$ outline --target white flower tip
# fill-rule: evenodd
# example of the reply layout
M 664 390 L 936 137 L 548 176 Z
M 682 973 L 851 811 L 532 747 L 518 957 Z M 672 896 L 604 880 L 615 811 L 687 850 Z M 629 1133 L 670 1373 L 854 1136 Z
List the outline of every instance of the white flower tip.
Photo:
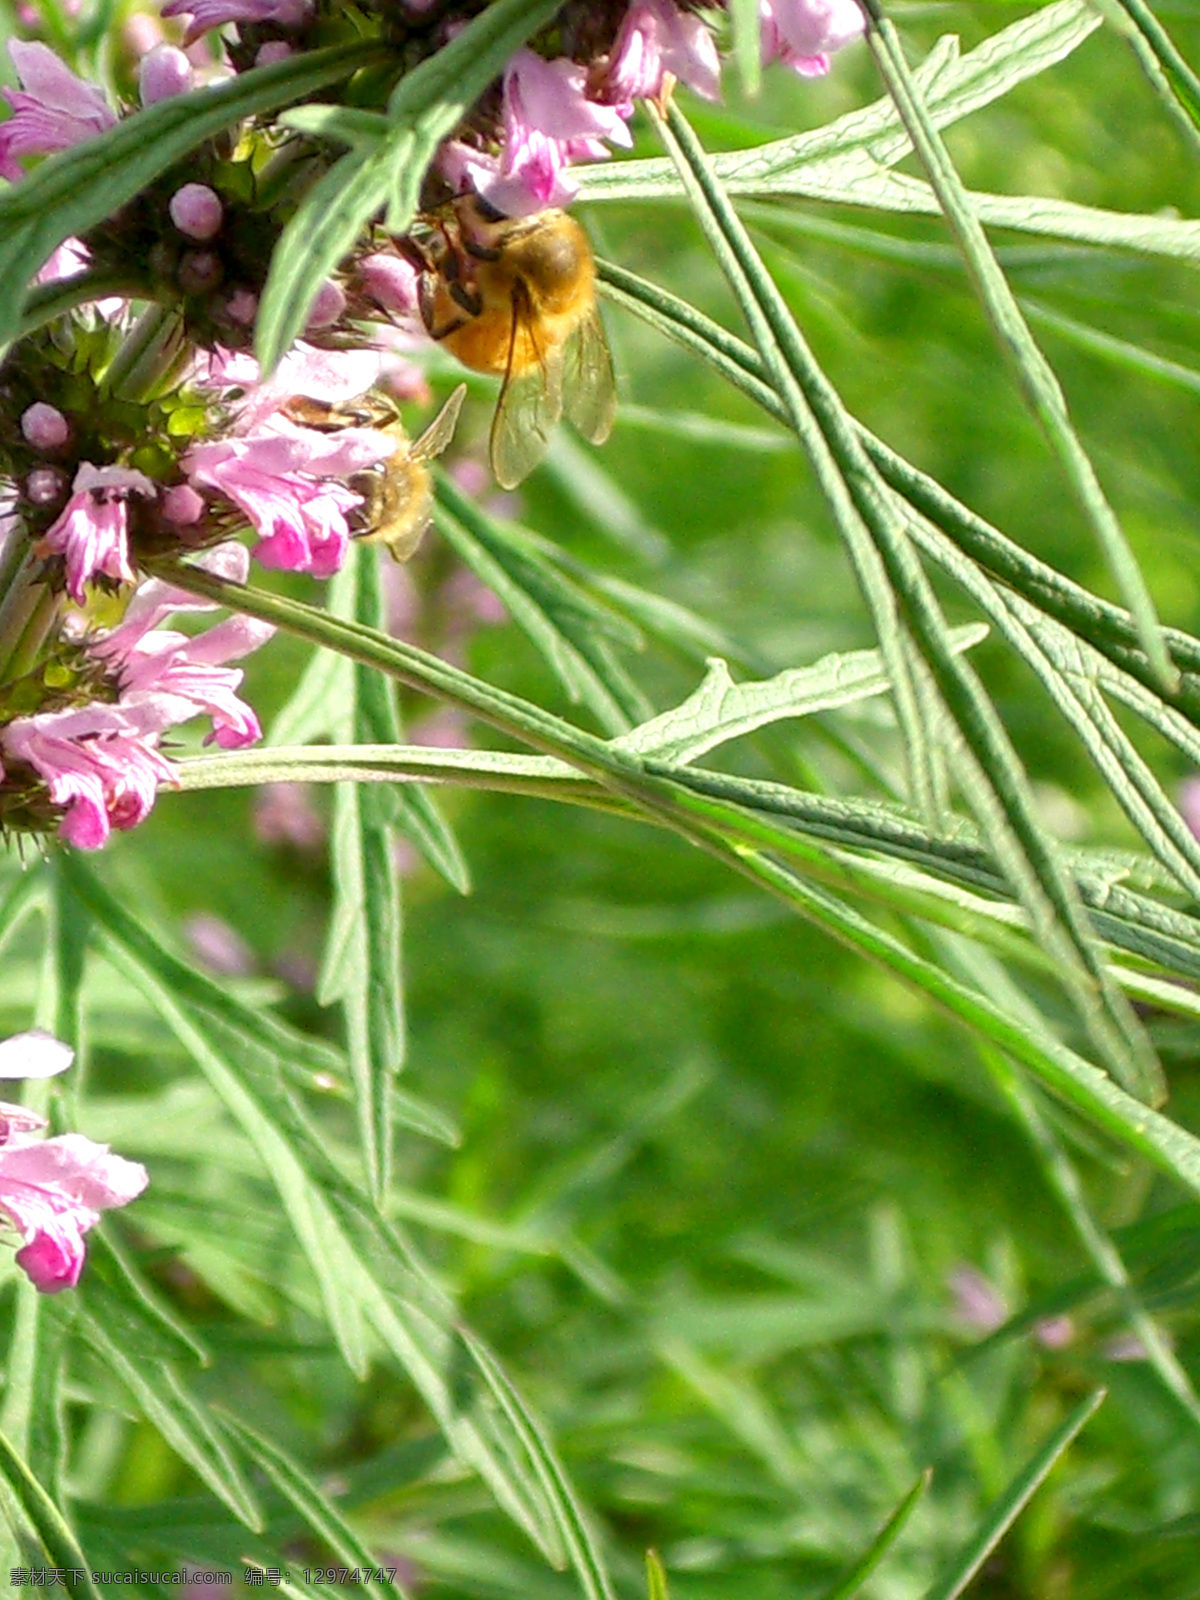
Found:
M 69 1068 L 74 1058 L 74 1053 L 71 1048 L 42 1030 L 34 1029 L 0 1041 L 0 1079 L 41 1079 L 54 1076 Z

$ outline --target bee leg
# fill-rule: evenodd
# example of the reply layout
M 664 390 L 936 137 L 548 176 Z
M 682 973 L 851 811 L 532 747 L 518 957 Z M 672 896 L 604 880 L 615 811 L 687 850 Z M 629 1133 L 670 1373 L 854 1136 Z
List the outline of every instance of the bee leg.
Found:
M 462 246 L 466 253 L 476 260 L 491 262 L 500 260 L 502 253 L 498 247 L 488 247 L 468 238 L 463 238 Z
M 483 300 L 477 291 L 470 289 L 460 282 L 448 283 L 448 291 L 454 302 L 464 310 L 470 318 L 481 316 L 483 309 Z

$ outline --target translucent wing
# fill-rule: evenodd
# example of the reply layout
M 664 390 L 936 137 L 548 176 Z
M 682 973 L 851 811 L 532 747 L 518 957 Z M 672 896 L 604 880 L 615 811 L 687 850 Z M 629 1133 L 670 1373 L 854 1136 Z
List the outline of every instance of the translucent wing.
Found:
M 615 419 L 617 400 L 612 358 L 598 310 L 594 305 L 567 341 L 563 354 L 563 399 L 567 417 L 581 434 L 592 443 L 601 444 L 609 437 Z
M 441 455 L 451 443 L 467 388 L 465 383 L 457 386 L 445 402 L 438 414 L 411 447 L 411 458 L 421 461 L 429 461 Z
M 490 434 L 489 455 L 494 476 L 503 489 L 515 488 L 543 458 L 563 409 L 563 363 L 561 350 L 538 351 L 534 366 L 519 374 L 513 373 L 513 355 L 519 335 L 523 330 L 536 349 L 536 331 L 519 295 L 514 295 L 512 329 L 507 370 L 500 392 Z

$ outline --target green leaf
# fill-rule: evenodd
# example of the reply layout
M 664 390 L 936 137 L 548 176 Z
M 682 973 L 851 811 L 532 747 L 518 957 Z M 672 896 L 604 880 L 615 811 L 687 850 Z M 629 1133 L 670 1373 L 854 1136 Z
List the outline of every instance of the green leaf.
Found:
M 223 84 L 166 99 L 130 115 L 98 137 L 47 158 L 34 173 L 0 193 L 0 279 L 12 286 L 28 284 L 52 251 L 68 237 L 84 234 L 152 183 L 154 179 L 206 141 L 247 116 L 264 115 L 346 79 L 382 54 L 379 44 L 357 43 L 293 55 L 288 60 L 242 73 Z M 0 298 L 0 345 L 6 348 L 18 331 L 22 307 L 22 294 L 13 291 Z
M 329 1499 L 293 1459 L 236 1416 L 221 1408 L 218 1414 L 222 1424 L 299 1514 L 305 1527 L 330 1551 L 334 1563 L 352 1568 L 373 1569 L 378 1563 Z M 360 1586 L 374 1600 L 387 1600 L 392 1587 L 404 1598 L 407 1592 L 402 1585 L 385 1585 L 369 1579 Z
M 875 649 L 825 657 L 809 667 L 790 669 L 765 682 L 733 683 L 724 660 L 710 659 L 704 682 L 684 703 L 612 742 L 620 748 L 682 765 L 718 746 L 780 719 L 804 717 L 887 692 L 890 686 L 882 655 Z M 954 650 L 969 650 L 988 636 L 986 626 L 977 624 L 950 630 Z
M 450 1301 L 438 1290 L 426 1269 L 341 1174 L 288 1095 L 279 1062 L 267 1054 L 232 1000 L 221 1019 L 176 996 L 171 984 L 172 960 L 144 927 L 106 893 L 73 856 L 64 860 L 73 888 L 93 913 L 110 959 L 147 995 L 258 1151 L 319 1284 L 326 1316 L 352 1372 L 366 1375 L 368 1326 L 407 1372 L 460 1460 L 479 1472 L 503 1508 L 553 1563 L 563 1553 L 557 1525 L 567 1514 L 543 1488 L 543 1472 L 528 1461 L 524 1433 L 469 1386 L 469 1374 L 483 1359 Z M 488 1387 L 499 1381 L 489 1357 L 484 1377 Z
M 862 1556 L 838 1582 L 834 1587 L 823 1596 L 821 1600 L 849 1600 L 860 1591 L 895 1543 L 932 1481 L 932 1469 L 925 1469 Z
M 514 533 L 500 527 L 444 478 L 438 484 L 437 528 L 458 555 L 497 596 L 546 660 L 572 700 L 585 702 L 607 733 L 620 733 L 629 728 L 634 717 L 648 713 L 648 707 L 617 661 L 598 623 L 599 607 Z
M 347 784 L 337 790 L 332 848 L 334 903 L 327 953 L 317 993 L 322 1003 L 341 1002 L 356 1096 L 362 1152 L 370 1189 L 379 1204 L 390 1185 L 391 1153 L 390 1089 L 403 1063 L 405 1044 L 401 963 L 401 903 L 387 790 Z M 399 741 L 399 723 L 392 682 L 376 670 L 360 663 L 354 667 L 354 708 L 344 727 L 351 736 L 373 743 Z M 383 602 L 376 551 L 353 547 L 329 603 L 350 613 L 364 625 L 378 627 L 383 621 Z
M 79 1331 L 111 1375 L 123 1385 L 136 1405 L 172 1448 L 246 1527 L 261 1533 L 264 1521 L 255 1497 L 205 1406 L 194 1398 L 168 1361 L 148 1359 L 140 1352 L 135 1360 L 128 1346 L 114 1341 L 112 1330 L 86 1312 L 79 1320 Z
M 1038 821 L 1028 781 L 1002 722 L 971 666 L 951 651 L 942 610 L 911 545 L 904 508 L 896 504 L 878 479 L 840 399 L 819 367 L 677 106 L 659 129 L 676 161 L 699 220 L 751 326 L 766 372 L 807 452 L 852 559 L 862 592 L 871 606 L 906 741 L 914 792 L 927 815 L 931 797 L 917 780 L 929 754 L 928 730 L 913 721 L 912 679 L 900 625 L 901 615 L 958 734 L 950 744 L 957 780 L 985 830 L 1005 874 L 1030 913 L 1039 941 L 1059 966 L 1063 982 L 1100 1055 L 1114 1075 L 1148 1100 L 1163 1097 L 1161 1070 L 1133 1010 L 1103 967 L 1053 840 Z
M 90 1577 L 91 1564 L 84 1554 L 63 1513 L 7 1438 L 0 1432 L 0 1472 L 37 1534 L 48 1557 L 50 1567 L 64 1569 L 67 1575 L 65 1586 L 69 1593 L 95 1600 L 103 1599 Z
M 753 99 L 759 93 L 761 81 L 760 15 L 757 0 L 731 0 L 729 8 L 733 34 L 733 53 L 744 92 Z
M 648 1549 L 646 1553 L 646 1561 L 648 1592 L 648 1600 L 669 1600 L 669 1591 L 666 1572 L 661 1560 L 656 1551 Z
M 404 142 L 387 141 L 374 147 L 362 146 L 341 157 L 307 192 L 277 242 L 255 323 L 255 351 L 264 375 L 270 375 L 305 326 L 313 302 L 324 280 L 337 268 L 361 236 L 366 220 L 383 205 L 388 192 L 394 161 L 411 162 L 411 136 Z
M 336 728 L 344 722 L 350 713 L 353 691 L 352 666 L 344 657 L 328 650 L 314 650 L 291 695 L 277 714 L 265 737 L 269 746 L 302 745 L 333 737 Z
M 867 32 L 873 54 L 960 249 L 973 284 L 1003 354 L 1009 361 L 1022 394 L 1040 425 L 1097 540 L 1138 630 L 1139 640 L 1163 686 L 1171 687 L 1175 680 L 1148 587 L 1092 465 L 1074 429 L 1064 395 L 1053 370 L 1031 333 L 928 109 L 923 90 L 908 67 L 896 30 L 875 0 L 865 0 L 874 25 Z
M 876 175 L 886 180 L 892 176 L 886 171 L 908 155 L 912 147 L 892 100 L 886 97 L 812 131 L 756 145 L 752 149 L 714 155 L 713 168 L 722 185 L 735 194 L 800 193 L 841 198 Z M 988 105 L 1017 86 L 1066 58 L 1101 24 L 1097 14 L 1082 0 L 1062 0 L 1041 8 L 982 41 L 976 48 L 961 56 L 956 36 L 941 36 L 915 71 L 936 126 L 945 127 Z M 609 164 L 580 170 L 581 196 L 589 200 L 653 198 L 682 191 L 669 160 L 659 158 Z
M 1080 1401 L 989 1511 L 962 1551 L 948 1564 L 927 1594 L 924 1600 L 956 1600 L 1003 1538 L 1014 1521 L 1106 1397 L 1106 1390 L 1097 1389 Z

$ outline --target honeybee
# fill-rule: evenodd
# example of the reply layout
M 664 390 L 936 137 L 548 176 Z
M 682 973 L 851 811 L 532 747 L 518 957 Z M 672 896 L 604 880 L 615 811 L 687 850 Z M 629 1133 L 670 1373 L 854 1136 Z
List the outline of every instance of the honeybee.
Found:
M 467 387 L 460 383 L 450 395 L 434 419 L 415 441 L 411 441 L 394 409 L 382 402 L 362 402 L 350 408 L 332 407 L 299 398 L 289 401 L 285 411 L 295 421 L 327 429 L 356 425 L 368 425 L 396 441 L 394 451 L 375 468 L 356 473 L 350 481 L 352 488 L 363 497 L 364 528 L 355 537 L 365 543 L 383 543 L 397 563 L 411 559 L 433 518 L 433 490 L 427 463 L 443 453 L 451 442 Z
M 596 304 L 594 259 L 587 236 L 573 217 L 554 209 L 517 219 L 502 216 L 476 195 L 456 199 L 432 221 L 420 287 L 421 312 L 428 332 L 469 368 L 503 378 L 490 435 L 489 456 L 495 478 L 506 490 L 515 487 L 533 470 L 547 450 L 554 427 L 564 413 L 585 438 L 598 445 L 608 438 L 615 418 L 616 396 L 612 360 Z

